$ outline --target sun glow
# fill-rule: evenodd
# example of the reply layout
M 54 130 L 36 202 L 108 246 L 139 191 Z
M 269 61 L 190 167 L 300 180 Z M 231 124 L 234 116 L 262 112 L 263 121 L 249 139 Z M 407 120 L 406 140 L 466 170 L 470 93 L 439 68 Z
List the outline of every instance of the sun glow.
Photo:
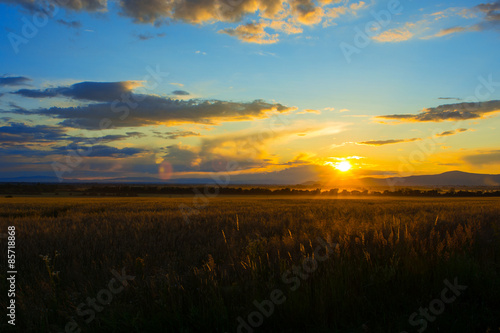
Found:
M 342 172 L 345 172 L 351 169 L 352 167 L 352 165 L 347 161 L 343 161 L 336 163 L 334 166 L 336 169 Z

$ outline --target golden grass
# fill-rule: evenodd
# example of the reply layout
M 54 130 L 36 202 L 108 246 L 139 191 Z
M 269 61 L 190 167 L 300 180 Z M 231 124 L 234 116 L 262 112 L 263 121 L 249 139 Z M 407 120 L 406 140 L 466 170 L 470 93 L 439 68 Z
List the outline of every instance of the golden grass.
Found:
M 262 300 L 276 287 L 288 290 L 281 278 L 283 273 L 312 254 L 320 238 L 339 245 L 337 251 L 303 282 L 298 291 L 286 293 L 287 301 L 260 327 L 261 331 L 286 332 L 354 332 L 369 329 L 374 332 L 409 330 L 408 315 L 437 296 L 443 285 L 442 280 L 456 277 L 470 288 L 428 329 L 446 332 L 471 332 L 500 327 L 499 245 L 500 201 L 496 198 L 430 199 L 310 199 L 214 198 L 186 223 L 179 209 L 180 204 L 193 206 L 193 198 L 17 198 L 0 198 L 0 229 L 6 231 L 8 225 L 16 225 L 17 241 L 19 323 L 24 331 L 52 332 L 61 331 L 68 320 L 74 317 L 84 331 L 95 332 L 127 331 L 148 332 L 213 332 L 236 331 L 236 318 L 253 311 L 253 299 Z M 103 288 L 112 277 L 111 268 L 120 271 L 122 267 L 137 278 L 88 325 L 75 314 L 77 305 Z M 48 255 L 52 260 L 56 251 L 61 254 L 47 265 L 38 255 Z M 60 273 L 49 276 L 50 269 Z

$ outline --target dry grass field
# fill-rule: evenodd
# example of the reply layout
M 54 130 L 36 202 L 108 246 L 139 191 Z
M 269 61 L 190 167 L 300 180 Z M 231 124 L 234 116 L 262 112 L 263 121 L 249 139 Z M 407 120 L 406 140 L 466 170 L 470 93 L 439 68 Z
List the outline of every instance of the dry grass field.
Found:
M 0 199 L 0 231 L 5 234 L 8 226 L 16 226 L 18 330 L 27 332 L 189 332 L 500 332 L 500 200 L 495 198 L 431 199 L 325 199 L 213 198 L 186 220 L 179 207 L 193 206 L 193 198 L 99 198 L 16 197 Z M 455 296 L 444 280 L 464 286 Z M 3 291 L 8 289 L 5 270 L 0 273 Z M 430 313 L 412 316 L 418 309 L 431 307 Z M 268 299 L 280 299 L 270 309 Z M 6 255 L 1 255 L 2 267 L 6 267 Z M 2 238 L 2 251 L 6 252 L 6 239 Z M 8 331 L 7 324 L 0 331 Z M 6 305 L 2 296 L 2 309 Z

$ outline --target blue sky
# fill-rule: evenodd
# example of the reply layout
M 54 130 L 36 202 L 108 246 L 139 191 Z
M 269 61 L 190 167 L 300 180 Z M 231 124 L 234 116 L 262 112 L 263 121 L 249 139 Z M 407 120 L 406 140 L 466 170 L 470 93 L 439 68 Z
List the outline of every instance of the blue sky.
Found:
M 67 178 L 158 177 L 163 162 L 173 167 L 168 177 L 205 177 L 216 172 L 226 172 L 239 180 L 278 176 L 290 181 L 354 177 L 435 173 L 457 169 L 470 172 L 495 173 L 500 163 L 497 113 L 500 109 L 500 78 L 499 61 L 500 3 L 479 1 L 214 0 L 202 1 L 125 0 L 121 1 L 89 0 L 75 1 L 0 0 L 3 31 L 0 70 L 0 158 L 5 162 L 0 169 L 5 177 L 43 175 Z M 131 114 L 124 120 L 110 109 L 116 99 Z M 114 129 L 102 129 L 96 124 L 107 115 L 114 116 Z M 352 168 L 346 173 L 335 168 L 341 161 L 348 161 Z M 232 162 L 239 165 L 234 171 L 212 166 Z M 68 156 L 78 155 L 78 163 L 68 163 Z M 54 165 L 65 166 L 62 173 L 54 170 Z M 121 94 L 133 99 L 127 104 Z M 346 56 L 346 50 L 356 50 Z

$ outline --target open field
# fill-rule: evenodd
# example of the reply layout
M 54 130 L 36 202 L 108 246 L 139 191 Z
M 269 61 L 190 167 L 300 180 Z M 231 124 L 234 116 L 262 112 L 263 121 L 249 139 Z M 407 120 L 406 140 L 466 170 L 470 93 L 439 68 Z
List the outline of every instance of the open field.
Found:
M 337 199 L 228 197 L 209 198 L 206 202 L 193 202 L 193 198 L 147 198 L 16 197 L 0 199 L 0 231 L 6 234 L 8 226 L 16 226 L 17 296 L 17 329 L 27 332 L 99 332 L 418 332 L 498 332 L 500 328 L 500 200 L 496 198 L 400 198 Z M 0 273 L 3 291 L 8 289 L 5 270 Z M 430 308 L 426 314 L 411 316 L 421 308 Z M 6 255 L 1 255 L 0 260 L 6 268 Z M 96 305 L 88 302 L 97 297 Z M 2 297 L 2 308 L 7 307 Z

